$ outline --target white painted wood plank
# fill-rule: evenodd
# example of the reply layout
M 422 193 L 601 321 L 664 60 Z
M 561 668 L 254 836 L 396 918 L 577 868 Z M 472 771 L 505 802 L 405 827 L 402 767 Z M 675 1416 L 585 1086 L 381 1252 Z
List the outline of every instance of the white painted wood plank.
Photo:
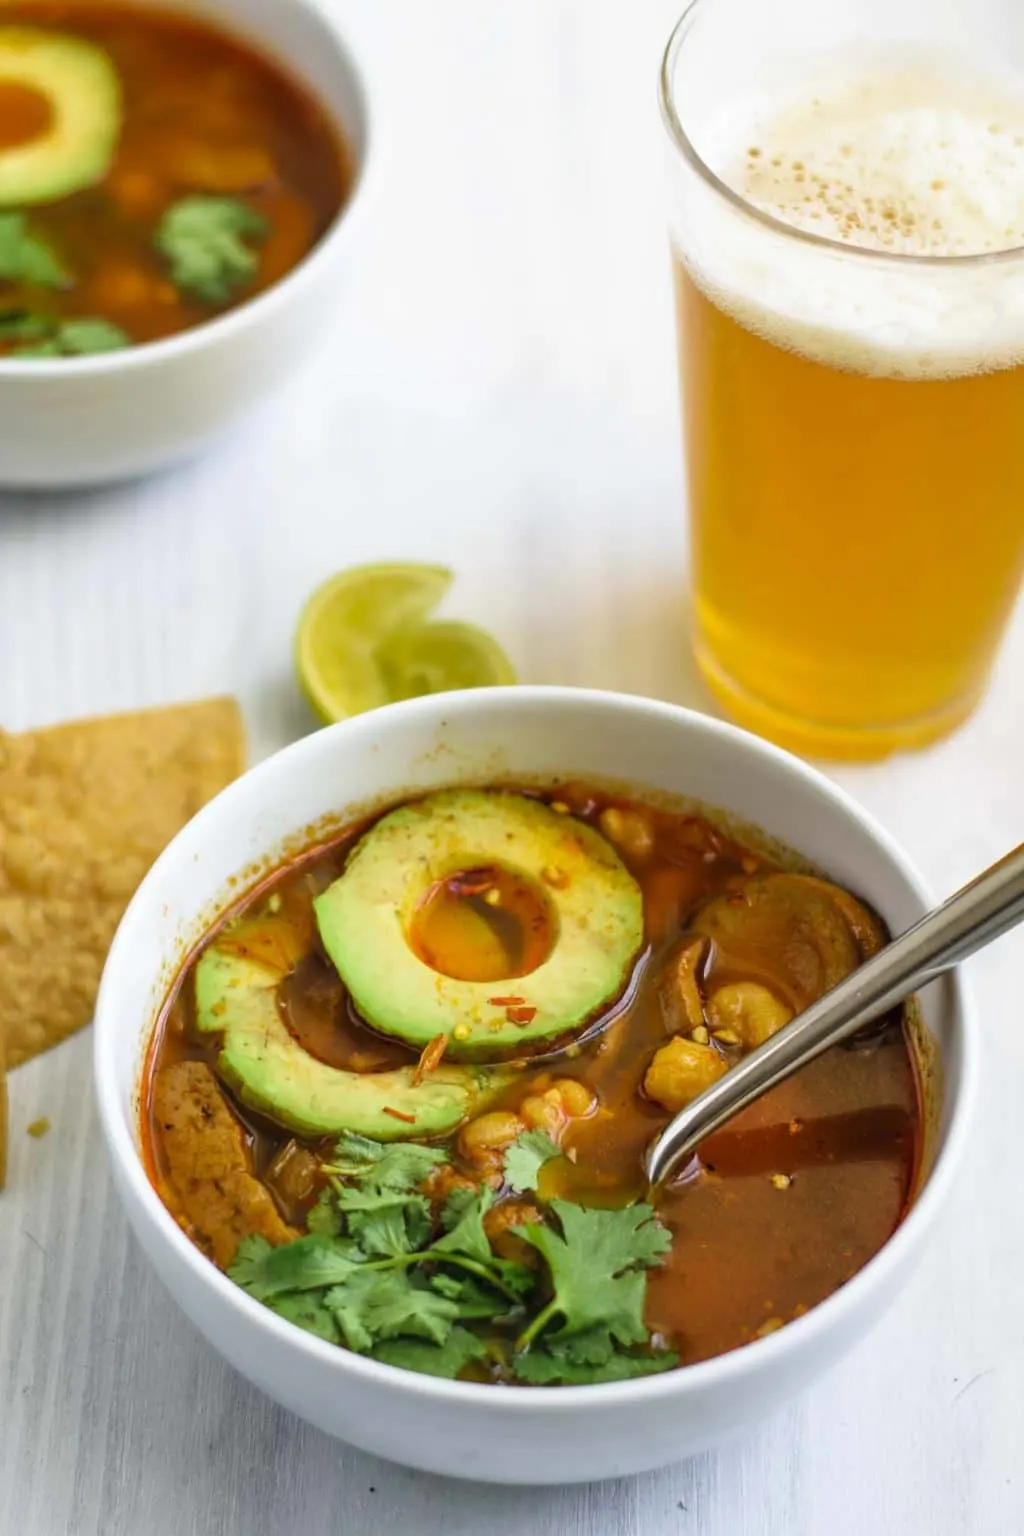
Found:
M 79 496 L 0 497 L 0 721 L 10 728 L 230 688 L 243 699 L 258 756 L 311 728 L 289 676 L 289 636 L 303 596 L 335 566 L 385 556 L 450 560 L 461 576 L 449 611 L 493 625 L 531 679 L 608 686 L 703 704 L 685 649 L 685 558 L 671 328 L 653 75 L 678 0 L 490 0 L 345 0 L 370 60 L 382 122 L 383 174 L 351 286 L 325 320 L 326 348 L 274 408 L 206 460 L 153 482 Z M 1024 1528 L 1024 1341 L 1020 1102 L 1024 1057 L 1019 1005 L 1024 945 L 1011 937 L 974 967 L 991 1058 L 971 1164 L 919 1274 L 872 1338 L 803 1400 L 739 1443 L 655 1476 L 581 1489 L 524 1492 L 459 1486 L 387 1466 L 324 1439 L 239 1382 L 178 1315 L 128 1238 L 108 1179 L 88 1086 L 90 1041 L 84 1035 L 14 1075 L 12 1181 L 0 1204 L 0 1536 L 233 1536 L 410 1531 L 433 1536 L 1018 1536 Z M 1024 837 L 1023 616 L 983 711 L 959 737 L 922 757 L 836 775 L 905 842 L 942 892 Z M 23 1128 L 44 1113 L 54 1130 L 38 1143 Z

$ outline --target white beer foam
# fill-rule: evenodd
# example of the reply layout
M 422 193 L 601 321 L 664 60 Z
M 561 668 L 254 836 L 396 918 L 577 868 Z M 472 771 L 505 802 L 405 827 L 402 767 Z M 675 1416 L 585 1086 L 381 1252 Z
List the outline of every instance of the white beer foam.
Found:
M 1024 257 L 994 256 L 1024 246 L 1024 81 L 1019 96 L 1001 80 L 981 80 L 930 64 L 908 69 L 905 64 L 836 82 L 816 96 L 753 103 L 742 115 L 725 110 L 704 126 L 698 140 L 705 162 L 743 199 L 789 226 L 861 250 L 835 253 L 778 235 L 695 186 L 683 191 L 672 217 L 675 243 L 695 279 L 722 308 L 772 341 L 834 366 L 868 374 L 916 378 L 941 378 L 1003 368 L 1024 360 Z M 877 260 L 863 254 L 865 249 L 887 257 L 995 257 L 971 264 Z

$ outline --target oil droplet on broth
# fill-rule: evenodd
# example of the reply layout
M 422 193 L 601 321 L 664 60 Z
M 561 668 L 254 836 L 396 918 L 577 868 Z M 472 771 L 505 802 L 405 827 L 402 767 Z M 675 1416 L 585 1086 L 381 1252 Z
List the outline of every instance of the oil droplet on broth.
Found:
M 497 866 L 484 866 L 457 872 L 433 884 L 414 911 L 407 939 L 417 956 L 438 973 L 462 981 L 498 982 L 528 975 L 548 958 L 554 942 L 555 922 L 545 895 L 523 874 Z

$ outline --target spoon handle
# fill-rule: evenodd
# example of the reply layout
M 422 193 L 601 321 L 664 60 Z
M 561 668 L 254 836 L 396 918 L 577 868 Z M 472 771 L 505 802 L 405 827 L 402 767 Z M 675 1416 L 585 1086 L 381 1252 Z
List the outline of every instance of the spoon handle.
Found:
M 848 1038 L 923 986 L 1024 920 L 1024 845 L 1020 846 L 864 963 L 684 1108 L 653 1142 L 647 1154 L 646 1169 L 651 1185 L 659 1184 L 706 1137 L 748 1105 L 835 1044 Z

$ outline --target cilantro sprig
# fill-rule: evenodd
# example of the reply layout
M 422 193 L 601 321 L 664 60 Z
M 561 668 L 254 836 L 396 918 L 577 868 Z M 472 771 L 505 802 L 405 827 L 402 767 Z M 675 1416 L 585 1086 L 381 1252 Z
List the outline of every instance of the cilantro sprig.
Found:
M 68 287 L 71 278 L 49 246 L 29 231 L 25 214 L 14 211 L 0 212 L 0 281 L 15 282 L 53 288 Z
M 560 1199 L 543 1208 L 543 1219 L 511 1229 L 538 1256 L 534 1267 L 500 1256 L 493 1248 L 484 1222 L 495 1201 L 492 1189 L 456 1186 L 440 1205 L 429 1196 L 430 1180 L 450 1161 L 445 1150 L 411 1144 L 386 1145 L 356 1135 L 344 1135 L 325 1169 L 328 1181 L 309 1217 L 307 1235 L 275 1248 L 259 1235 L 246 1238 L 227 1272 L 249 1294 L 291 1322 L 323 1338 L 387 1363 L 450 1379 L 467 1371 L 539 1385 L 622 1380 L 669 1368 L 678 1362 L 674 1353 L 652 1350 L 643 1316 L 647 1270 L 662 1262 L 671 1239 L 647 1204 L 620 1210 L 593 1210 Z M 544 1133 L 526 1132 L 506 1153 L 505 1180 L 508 1189 L 535 1192 L 541 1168 L 560 1151 Z
M 8 356 L 16 358 L 48 358 L 82 356 L 120 350 L 131 345 L 131 339 L 120 327 L 102 318 L 83 317 L 64 320 L 36 315 L 23 309 L 0 312 L 0 346 L 11 346 Z
M 155 236 L 156 248 L 169 265 L 171 278 L 177 287 L 190 296 L 210 304 L 224 304 L 257 273 L 258 257 L 252 246 L 263 241 L 269 231 L 268 221 L 262 215 L 237 198 L 197 194 L 182 199 L 172 205 L 162 217 Z
M 644 1271 L 660 1262 L 672 1244 L 669 1232 L 656 1221 L 653 1207 L 642 1203 L 621 1210 L 592 1210 L 558 1199 L 551 1206 L 559 1228 L 532 1222 L 516 1231 L 545 1257 L 551 1277 L 554 1295 L 536 1316 L 518 1338 L 517 1349 L 523 1351 L 536 1341 L 556 1318 L 561 1323 L 545 1344 L 566 1348 L 568 1339 L 592 1341 L 599 1334 L 609 1348 L 647 1343 L 648 1332 L 642 1318 L 647 1285 Z

